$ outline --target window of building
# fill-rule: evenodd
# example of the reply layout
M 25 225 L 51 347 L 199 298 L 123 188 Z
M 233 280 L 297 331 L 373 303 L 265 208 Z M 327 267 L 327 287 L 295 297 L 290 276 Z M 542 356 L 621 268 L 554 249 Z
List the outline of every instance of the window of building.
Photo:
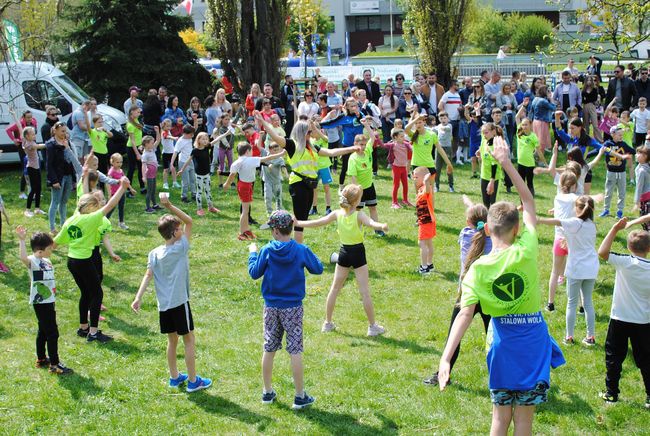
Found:
M 355 19 L 355 27 L 356 31 L 379 30 L 381 30 L 381 18 L 378 16 L 356 16 Z
M 330 16 L 329 18 L 331 23 L 332 23 L 332 29 L 331 33 L 335 33 L 336 31 L 335 21 L 335 17 L 334 16 Z

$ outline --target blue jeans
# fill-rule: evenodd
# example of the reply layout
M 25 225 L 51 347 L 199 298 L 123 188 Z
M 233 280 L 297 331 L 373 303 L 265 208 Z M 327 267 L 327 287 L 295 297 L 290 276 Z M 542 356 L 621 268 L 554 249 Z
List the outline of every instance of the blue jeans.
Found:
M 66 220 L 67 212 L 67 203 L 72 191 L 72 176 L 63 176 L 60 182 L 60 188 L 58 189 L 51 188 L 51 201 L 48 213 L 50 229 L 51 231 L 55 229 L 56 212 L 59 212 L 61 227 Z

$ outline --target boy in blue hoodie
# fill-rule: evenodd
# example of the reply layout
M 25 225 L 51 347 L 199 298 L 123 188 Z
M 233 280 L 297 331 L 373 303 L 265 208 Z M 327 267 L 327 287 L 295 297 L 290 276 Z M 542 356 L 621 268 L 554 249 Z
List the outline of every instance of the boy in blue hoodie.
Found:
M 264 351 L 262 361 L 264 387 L 262 402 L 268 405 L 275 400 L 276 394 L 272 387 L 272 372 L 275 352 L 282 348 L 282 336 L 286 333 L 286 350 L 290 354 L 295 390 L 293 409 L 301 409 L 312 404 L 316 400 L 304 391 L 302 354 L 303 350 L 303 312 L 302 301 L 305 296 L 305 268 L 312 274 L 320 274 L 324 271 L 322 263 L 310 249 L 292 239 L 293 219 L 290 213 L 284 210 L 276 210 L 271 215 L 267 224 L 272 232 L 273 240 L 266 245 L 257 254 L 257 245 L 253 243 L 249 245 L 249 253 L 248 270 L 251 277 L 255 280 L 263 276 L 261 289 L 265 304 L 264 311 Z

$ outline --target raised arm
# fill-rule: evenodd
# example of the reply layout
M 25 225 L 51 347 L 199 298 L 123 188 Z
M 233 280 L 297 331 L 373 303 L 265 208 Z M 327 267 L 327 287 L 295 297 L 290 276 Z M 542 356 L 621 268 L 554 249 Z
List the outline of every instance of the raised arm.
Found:
M 270 135 L 273 141 L 277 143 L 280 147 L 284 148 L 286 145 L 286 139 L 275 132 L 273 126 L 265 120 L 259 112 L 255 111 L 254 114 L 256 120 L 263 126 L 265 131 Z
M 618 232 L 626 228 L 626 225 L 628 225 L 627 218 L 624 217 L 613 225 L 601 243 L 600 247 L 598 249 L 598 254 L 600 258 L 606 261 L 609 259 L 609 256 L 613 242 L 615 239 Z
M 299 227 L 310 228 L 323 226 L 331 223 L 337 220 L 337 213 L 331 213 L 326 216 L 320 218 L 315 220 L 310 220 L 306 221 L 300 220 L 294 220 L 294 226 Z
M 266 156 L 260 158 L 260 163 L 265 163 L 273 160 L 283 156 L 286 152 L 284 149 L 283 150 L 279 152 L 274 154 L 270 154 Z
M 189 242 L 191 238 L 192 230 L 192 225 L 193 221 L 191 217 L 171 203 L 168 196 L 165 196 L 160 199 L 161 204 L 171 212 L 174 215 L 180 219 L 184 224 L 184 233 Z
M 638 224 L 642 224 L 645 223 L 650 222 L 650 214 L 648 214 L 638 218 L 627 223 L 626 228 L 628 228 Z
M 118 190 L 101 209 L 103 215 L 107 215 L 110 211 L 116 207 L 121 197 L 128 188 L 129 188 L 130 184 L 128 177 L 122 177 L 120 180 L 120 186 Z
M 19 256 L 21 261 L 25 266 L 30 267 L 30 262 L 28 258 L 26 246 L 26 233 L 27 235 L 26 228 L 21 225 L 16 228 L 16 233 L 18 237 L 19 241 Z
M 380 223 L 375 221 L 367 215 L 360 211 L 357 216 L 358 216 L 358 221 L 363 225 L 371 228 L 375 230 L 381 231 L 388 232 L 388 223 Z

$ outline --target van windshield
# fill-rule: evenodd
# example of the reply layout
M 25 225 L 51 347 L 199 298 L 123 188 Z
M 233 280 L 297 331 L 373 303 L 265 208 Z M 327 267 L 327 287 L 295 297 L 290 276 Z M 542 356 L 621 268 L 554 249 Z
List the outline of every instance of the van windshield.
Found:
M 70 96 L 77 104 L 82 104 L 84 100 L 90 99 L 90 97 L 75 83 L 67 76 L 64 74 L 57 76 L 53 76 L 54 82 L 63 89 L 66 94 Z

